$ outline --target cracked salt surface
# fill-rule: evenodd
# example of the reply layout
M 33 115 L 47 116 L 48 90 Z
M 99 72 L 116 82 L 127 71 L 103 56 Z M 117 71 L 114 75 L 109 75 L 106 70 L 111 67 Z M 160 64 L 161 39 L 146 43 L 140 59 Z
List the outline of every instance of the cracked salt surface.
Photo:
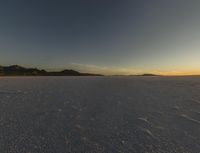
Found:
M 79 153 L 146 153 L 196 153 L 200 151 L 200 77 L 26 77 L 21 77 L 7 78 L 5 77 L 0 79 L 0 153 Z

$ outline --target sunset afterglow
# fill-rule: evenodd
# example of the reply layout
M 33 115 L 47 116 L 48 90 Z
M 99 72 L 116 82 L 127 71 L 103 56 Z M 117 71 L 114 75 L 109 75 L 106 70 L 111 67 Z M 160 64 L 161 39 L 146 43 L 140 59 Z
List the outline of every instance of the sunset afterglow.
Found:
M 0 65 L 11 65 L 16 64 L 28 67 L 36 67 L 49 70 L 53 69 L 57 70 L 69 68 L 87 72 L 93 72 L 111 75 L 114 74 L 128 74 L 153 73 L 165 75 L 192 75 L 200 74 L 200 29 L 200 16 L 199 1 L 178 0 L 168 1 L 143 0 L 139 1 L 120 1 L 116 0 L 106 1 L 68 1 L 62 1 L 58 3 L 52 0 L 34 1 L 28 2 L 21 0 L 10 3 L 7 1 L 0 1 Z

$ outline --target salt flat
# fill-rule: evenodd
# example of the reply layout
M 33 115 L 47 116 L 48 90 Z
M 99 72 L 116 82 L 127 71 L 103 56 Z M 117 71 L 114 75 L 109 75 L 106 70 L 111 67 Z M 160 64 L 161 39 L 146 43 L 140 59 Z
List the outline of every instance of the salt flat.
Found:
M 0 77 L 0 153 L 200 153 L 200 77 Z

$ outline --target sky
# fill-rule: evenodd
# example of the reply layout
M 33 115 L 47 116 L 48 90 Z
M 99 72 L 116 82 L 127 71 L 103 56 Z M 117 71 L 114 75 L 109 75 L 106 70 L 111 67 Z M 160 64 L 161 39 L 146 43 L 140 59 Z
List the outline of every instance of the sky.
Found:
M 0 65 L 9 65 L 16 64 L 28 67 L 34 67 L 43 68 L 49 70 L 59 70 L 67 68 L 74 69 L 84 72 L 107 74 L 131 74 L 152 73 L 170 75 L 200 74 L 200 0 L 0 0 Z

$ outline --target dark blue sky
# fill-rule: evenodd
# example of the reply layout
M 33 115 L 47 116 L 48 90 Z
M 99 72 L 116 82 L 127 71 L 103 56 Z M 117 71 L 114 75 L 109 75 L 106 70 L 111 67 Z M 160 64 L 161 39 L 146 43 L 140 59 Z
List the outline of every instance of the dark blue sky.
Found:
M 17 64 L 34 67 L 59 69 L 68 68 L 74 68 L 82 71 L 93 72 L 98 72 L 108 74 L 130 74 L 148 72 L 153 72 L 166 74 L 193 73 L 197 73 L 197 69 L 200 68 L 200 60 L 196 57 L 200 57 L 200 47 L 199 43 L 200 39 L 200 1 L 196 0 L 0 0 L 0 64 L 3 65 Z

